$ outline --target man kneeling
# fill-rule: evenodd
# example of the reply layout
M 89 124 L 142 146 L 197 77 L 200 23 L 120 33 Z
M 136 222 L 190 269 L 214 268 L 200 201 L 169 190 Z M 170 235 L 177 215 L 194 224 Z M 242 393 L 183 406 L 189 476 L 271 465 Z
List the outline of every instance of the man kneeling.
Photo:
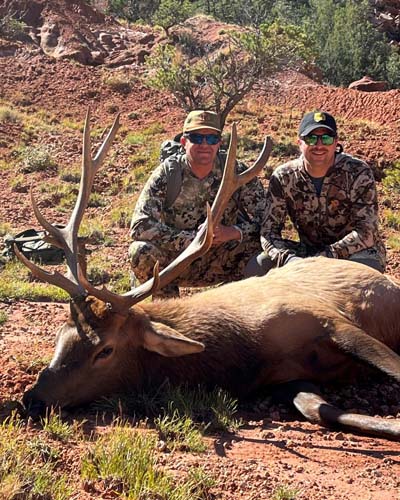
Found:
M 182 135 L 180 139 L 182 150 L 166 159 L 155 170 L 147 182 L 136 204 L 131 224 L 131 235 L 133 240 L 129 252 L 134 279 L 142 283 L 152 276 L 154 264 L 159 261 L 161 270 L 190 244 L 201 224 L 205 222 L 207 202 L 211 205 L 217 193 L 222 177 L 226 154 L 219 151 L 221 140 L 221 128 L 219 115 L 210 111 L 198 110 L 189 113 L 184 123 Z M 244 269 L 251 256 L 260 251 L 260 227 L 265 208 L 265 193 L 261 182 L 256 178 L 236 191 L 224 213 L 222 223 L 215 227 L 213 245 L 207 254 L 193 263 L 176 281 L 156 293 L 157 298 L 179 296 L 179 285 L 188 287 L 207 286 L 243 279 L 245 273 Z M 235 167 L 239 173 L 247 169 L 244 164 L 237 162 Z

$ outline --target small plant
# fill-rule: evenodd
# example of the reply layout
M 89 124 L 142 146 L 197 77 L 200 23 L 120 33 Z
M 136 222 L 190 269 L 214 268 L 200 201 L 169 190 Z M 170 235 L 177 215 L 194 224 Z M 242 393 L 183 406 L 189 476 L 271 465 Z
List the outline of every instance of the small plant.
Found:
M 131 288 L 131 281 L 129 273 L 121 271 L 121 272 L 114 273 L 110 281 L 110 283 L 112 290 L 116 293 L 122 294 L 129 291 Z
M 88 203 L 88 207 L 102 207 L 106 206 L 107 203 L 102 194 L 96 192 L 92 192 L 94 193 L 91 193 Z
M 25 173 L 29 173 L 38 171 L 49 170 L 53 169 L 57 166 L 49 151 L 47 147 L 43 146 L 34 146 L 30 147 L 27 147 L 20 152 L 23 161 L 22 170 Z
M 146 143 L 147 139 L 143 133 L 128 133 L 126 137 L 124 142 L 130 145 L 142 145 Z
M 294 500 L 296 499 L 299 492 L 299 490 L 291 488 L 290 488 L 286 485 L 279 485 L 275 490 L 273 495 L 272 500 Z
M 23 174 L 18 174 L 20 175 L 15 175 L 10 181 L 10 187 L 13 192 L 27 192 L 28 190 L 26 183 L 27 179 L 26 178 Z
M 83 479 L 106 481 L 109 484 L 114 484 L 122 492 L 133 498 L 138 498 L 146 492 L 158 493 L 163 486 L 165 487 L 166 477 L 156 469 L 156 462 L 154 450 L 156 442 L 154 436 L 140 433 L 134 429 L 130 429 L 127 425 L 117 422 L 110 433 L 106 436 L 99 437 L 89 452 L 82 460 L 81 475 Z
M 16 18 L 16 13 L 5 13 L 0 20 L 0 34 L 7 38 L 16 38 L 24 34 L 26 27 L 26 23 Z
M 138 196 L 129 196 L 131 197 L 126 197 L 120 202 L 115 205 L 111 212 L 111 219 L 112 225 L 122 228 L 129 228 L 133 210 Z
M 286 142 L 281 142 L 274 144 L 272 151 L 272 155 L 278 157 L 287 157 L 296 156 L 299 154 L 299 150 L 297 146 L 291 142 L 287 142 L 285 141 Z
M 14 110 L 8 106 L 0 106 L 0 123 L 8 122 L 9 123 L 18 123 L 22 121 L 21 115 L 18 111 Z
M 175 450 L 197 452 L 202 452 L 206 450 L 206 446 L 202 438 L 202 434 L 195 425 L 191 418 L 186 415 L 180 415 L 177 409 L 173 409 L 173 405 L 170 403 L 163 417 L 156 418 L 154 422 L 157 429 L 160 435 L 160 439 L 166 442 L 166 444 L 169 450 Z
M 105 85 L 109 87 L 114 91 L 121 94 L 126 95 L 130 93 L 132 89 L 133 83 L 131 78 L 124 75 L 118 74 L 113 75 L 106 76 L 103 81 Z
M 70 440 L 75 434 L 77 429 L 72 426 L 65 422 L 63 422 L 60 415 L 55 413 L 52 409 L 47 416 L 41 419 L 41 423 L 44 431 L 52 438 L 64 442 Z
M 82 132 L 84 127 L 82 122 L 76 122 L 66 118 L 61 121 L 61 125 L 64 129 L 65 128 L 72 130 L 77 130 Z
M 390 169 L 385 170 L 385 176 L 382 182 L 382 183 L 386 189 L 393 190 L 398 193 L 399 191 L 400 193 L 400 160 L 394 163 L 392 168 Z
M 387 244 L 393 251 L 400 252 L 400 236 L 396 234 L 394 234 L 387 237 Z
M 78 167 L 69 167 L 67 168 L 63 168 L 60 172 L 60 179 L 66 182 L 74 184 L 78 184 L 80 182 L 81 176 L 81 169 Z
M 84 219 L 81 224 L 79 232 L 79 236 L 86 238 L 92 244 L 103 244 L 107 246 L 112 245 L 112 240 L 107 236 L 107 232 L 103 224 L 97 219 Z
M 387 226 L 396 230 L 400 230 L 400 215 L 392 210 L 386 209 L 383 214 L 385 222 Z
M 107 283 L 110 281 L 110 276 L 108 272 L 106 271 L 104 267 L 99 267 L 92 264 L 89 264 L 87 272 L 87 276 L 89 280 L 92 284 L 96 286 Z
M 190 469 L 186 478 L 180 479 L 178 483 L 172 476 L 159 467 L 155 450 L 156 444 L 156 439 L 154 435 L 135 428 L 131 428 L 126 424 L 116 421 L 111 432 L 98 438 L 81 462 L 81 477 L 85 480 L 102 482 L 113 489 L 120 498 L 135 499 L 202 500 L 210 498 L 208 493 L 213 484 L 213 480 L 205 473 L 197 468 Z
M 7 322 L 8 318 L 8 316 L 6 312 L 1 310 L 0 311 L 0 326 Z
M 73 492 L 66 476 L 55 471 L 60 453 L 44 440 L 36 438 L 32 439 L 26 431 L 25 424 L 14 414 L 4 420 L 0 427 L 0 498 L 34 500 L 48 498 L 53 498 L 59 500 L 67 500 Z
M 12 228 L 10 224 L 6 222 L 0 222 L 0 237 L 4 237 L 7 233 L 8 234 L 12 233 Z

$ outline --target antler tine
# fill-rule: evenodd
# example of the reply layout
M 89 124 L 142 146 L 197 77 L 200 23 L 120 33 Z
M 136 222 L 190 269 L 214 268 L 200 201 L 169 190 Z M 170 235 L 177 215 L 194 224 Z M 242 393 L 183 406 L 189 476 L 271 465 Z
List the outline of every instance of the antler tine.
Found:
M 72 297 L 76 296 L 82 293 L 80 287 L 64 276 L 58 272 L 50 273 L 43 269 L 38 266 L 25 257 L 25 256 L 18 248 L 16 244 L 14 244 L 14 251 L 18 259 L 29 268 L 34 276 L 45 282 L 49 283 L 65 290 Z
M 86 276 L 80 273 L 80 280 L 85 287 L 89 294 L 103 301 L 103 302 L 111 304 L 114 311 L 121 314 L 126 314 L 130 307 L 136 303 L 143 300 L 154 293 L 155 290 L 159 288 L 160 283 L 159 272 L 159 264 L 157 260 L 153 270 L 153 278 L 147 281 L 142 285 L 134 289 L 130 294 L 120 295 L 111 291 L 104 286 L 100 289 L 98 289 L 88 282 Z
M 64 228 L 59 228 L 48 222 L 46 218 L 41 214 L 31 190 L 31 199 L 33 210 L 38 221 L 49 234 L 46 239 L 53 244 L 63 249 L 65 253 L 68 271 L 66 278 L 58 273 L 48 273 L 32 263 L 27 264 L 26 259 L 21 259 L 31 270 L 37 277 L 60 287 L 67 291 L 71 295 L 82 295 L 86 293 L 84 286 L 80 283 L 78 273 L 78 232 L 89 198 L 93 184 L 94 177 L 110 147 L 119 127 L 119 114 L 117 115 L 111 128 L 107 136 L 101 145 L 94 159 L 91 156 L 90 123 L 90 109 L 88 109 L 86 116 L 84 129 L 82 163 L 82 172 L 78 197 L 74 208 L 70 218 L 67 224 Z
M 66 254 L 68 269 L 68 277 L 74 281 L 79 285 L 78 268 L 78 258 L 77 260 L 78 247 L 77 240 L 79 227 L 81 223 L 85 209 L 86 209 L 92 188 L 95 176 L 114 139 L 119 127 L 119 115 L 118 113 L 111 128 L 105 139 L 101 145 L 94 159 L 92 159 L 91 152 L 90 123 L 90 110 L 88 107 L 85 122 L 83 141 L 82 168 L 82 173 L 79 192 L 77 200 L 70 219 L 66 227 L 58 230 L 64 243 L 63 247 Z
M 215 199 L 212 206 L 212 213 L 213 221 L 215 225 L 219 224 L 227 204 L 235 191 L 240 187 L 248 182 L 254 177 L 258 175 L 266 164 L 270 155 L 272 148 L 272 141 L 270 137 L 266 137 L 261 153 L 253 166 L 238 175 L 235 170 L 237 143 L 237 130 L 236 123 L 233 122 L 230 142 L 224 170 L 223 178 Z

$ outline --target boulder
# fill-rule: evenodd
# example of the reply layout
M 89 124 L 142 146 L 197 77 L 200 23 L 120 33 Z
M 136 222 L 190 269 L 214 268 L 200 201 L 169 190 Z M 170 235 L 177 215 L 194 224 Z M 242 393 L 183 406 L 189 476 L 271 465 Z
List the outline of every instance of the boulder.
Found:
M 385 81 L 376 81 L 368 76 L 365 76 L 359 80 L 355 81 L 350 84 L 348 88 L 361 91 L 368 92 L 373 92 L 384 91 L 388 90 L 388 83 Z

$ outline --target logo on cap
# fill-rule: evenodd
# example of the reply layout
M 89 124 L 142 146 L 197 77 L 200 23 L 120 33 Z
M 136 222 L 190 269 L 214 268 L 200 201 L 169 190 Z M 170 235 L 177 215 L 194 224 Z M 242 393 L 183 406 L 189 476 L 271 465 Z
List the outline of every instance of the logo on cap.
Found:
M 315 114 L 314 112 L 314 121 L 317 122 L 325 121 L 326 119 L 326 117 L 324 113 L 320 112 L 316 112 Z

